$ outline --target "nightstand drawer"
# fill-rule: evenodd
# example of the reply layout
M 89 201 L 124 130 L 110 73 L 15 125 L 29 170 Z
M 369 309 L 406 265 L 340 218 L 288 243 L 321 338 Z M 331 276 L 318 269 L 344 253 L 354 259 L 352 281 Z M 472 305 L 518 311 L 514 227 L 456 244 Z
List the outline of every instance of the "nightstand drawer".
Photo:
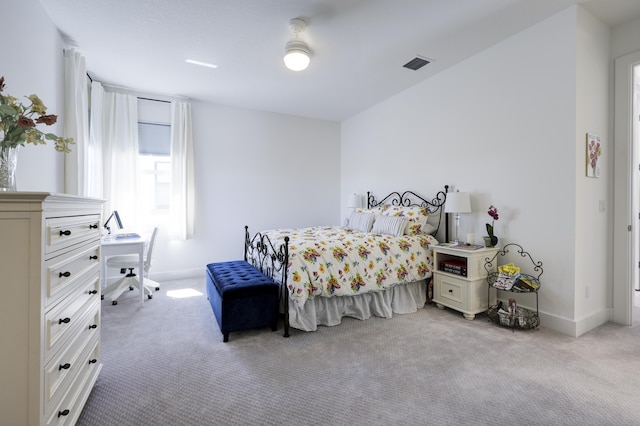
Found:
M 444 275 L 436 274 L 436 299 L 441 303 L 453 308 L 462 309 L 466 309 L 468 292 L 466 286 L 469 284 L 465 281 Z

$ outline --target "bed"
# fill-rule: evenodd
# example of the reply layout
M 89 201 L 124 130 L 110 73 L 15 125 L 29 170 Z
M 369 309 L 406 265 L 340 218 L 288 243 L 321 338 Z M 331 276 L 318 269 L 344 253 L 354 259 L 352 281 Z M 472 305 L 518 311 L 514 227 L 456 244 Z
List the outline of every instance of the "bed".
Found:
M 423 307 L 428 300 L 433 268 L 432 246 L 439 243 L 436 237 L 444 221 L 445 236 L 449 227 L 443 211 L 448 187 L 439 192 L 432 198 L 425 198 L 411 191 L 394 192 L 378 200 L 372 193 L 367 193 L 367 208 L 353 210 L 346 226 L 329 226 L 294 229 L 274 229 L 259 232 L 252 236 L 245 227 L 245 259 L 262 271 L 267 270 L 271 276 L 282 284 L 281 307 L 285 320 L 285 336 L 289 335 L 289 326 L 304 331 L 315 331 L 318 325 L 332 326 L 340 324 L 342 318 L 346 316 L 363 320 L 373 316 L 390 318 L 395 314 L 412 313 Z

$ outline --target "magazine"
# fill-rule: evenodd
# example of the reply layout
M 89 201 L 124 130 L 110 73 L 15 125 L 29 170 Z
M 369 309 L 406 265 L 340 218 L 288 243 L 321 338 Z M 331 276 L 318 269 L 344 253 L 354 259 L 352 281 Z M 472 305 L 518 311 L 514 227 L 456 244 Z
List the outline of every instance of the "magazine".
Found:
M 461 243 L 450 246 L 450 247 L 455 249 L 468 250 L 477 250 L 485 247 L 482 245 L 475 245 L 462 243 Z

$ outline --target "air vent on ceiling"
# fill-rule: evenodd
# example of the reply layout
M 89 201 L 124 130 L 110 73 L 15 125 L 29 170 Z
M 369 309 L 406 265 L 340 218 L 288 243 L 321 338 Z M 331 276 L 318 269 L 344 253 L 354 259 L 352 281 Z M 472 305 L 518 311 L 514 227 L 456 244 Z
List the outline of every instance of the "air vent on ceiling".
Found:
M 431 61 L 425 58 L 419 57 L 415 57 L 415 58 L 406 63 L 403 67 L 413 70 L 417 70 L 430 63 Z

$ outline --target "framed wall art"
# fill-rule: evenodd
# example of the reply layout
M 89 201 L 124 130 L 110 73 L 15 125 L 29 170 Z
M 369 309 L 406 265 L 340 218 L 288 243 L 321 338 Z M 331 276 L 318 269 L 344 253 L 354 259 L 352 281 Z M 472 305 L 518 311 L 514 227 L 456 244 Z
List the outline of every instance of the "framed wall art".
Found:
M 600 159 L 602 155 L 602 145 L 600 136 L 591 133 L 587 133 L 586 144 L 586 177 L 593 177 L 597 178 L 600 177 L 601 171 L 601 163 Z

